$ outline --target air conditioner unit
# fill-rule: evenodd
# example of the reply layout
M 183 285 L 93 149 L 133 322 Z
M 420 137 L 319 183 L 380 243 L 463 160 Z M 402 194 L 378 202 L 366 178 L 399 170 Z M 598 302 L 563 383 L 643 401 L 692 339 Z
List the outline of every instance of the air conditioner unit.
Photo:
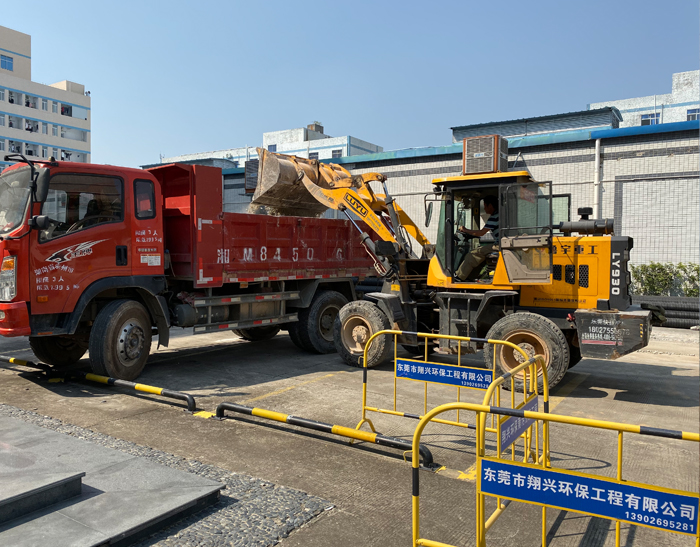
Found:
M 489 135 L 485 136 L 472 137 L 464 139 L 463 144 L 463 175 L 503 172 L 508 172 L 508 140 L 498 135 Z

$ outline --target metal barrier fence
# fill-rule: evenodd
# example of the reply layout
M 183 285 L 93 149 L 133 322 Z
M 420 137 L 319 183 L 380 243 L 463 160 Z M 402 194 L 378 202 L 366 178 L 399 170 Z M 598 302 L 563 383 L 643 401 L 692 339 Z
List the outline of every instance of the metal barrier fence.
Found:
M 486 533 L 513 500 L 542 506 L 541 532 L 542 546 L 546 546 L 547 520 L 547 506 L 616 521 L 615 546 L 620 547 L 620 522 L 653 528 L 694 537 L 696 546 L 700 545 L 700 516 L 698 512 L 700 497 L 698 493 L 665 488 L 643 483 L 631 482 L 623 479 L 623 433 L 629 433 L 696 442 L 700 442 L 700 434 L 620 423 L 469 403 L 448 403 L 431 410 L 420 420 L 413 437 L 412 533 L 414 546 L 439 547 L 455 547 L 420 537 L 419 520 L 419 465 L 416 452 L 423 430 L 429 422 L 442 413 L 461 409 L 475 412 L 477 416 L 477 450 L 476 547 L 486 547 Z M 550 467 L 547 427 L 550 422 L 618 431 L 616 479 Z M 502 459 L 499 445 L 497 457 L 486 457 L 485 452 L 487 414 L 510 417 L 530 421 L 535 427 L 540 420 L 543 425 L 543 453 L 532 465 L 527 463 L 528 453 L 524 462 Z M 497 498 L 497 508 L 487 520 L 485 513 L 485 496 Z
M 545 412 L 548 412 L 549 397 L 545 363 L 542 356 L 529 357 L 523 349 L 513 343 L 499 340 L 394 330 L 383 330 L 375 333 L 369 338 L 364 348 L 363 363 L 362 414 L 356 429 L 367 423 L 373 432 L 377 432 L 374 425 L 367 416 L 367 412 L 372 412 L 420 420 L 428 411 L 428 384 L 435 384 L 457 387 L 457 403 L 461 398 L 462 388 L 485 391 L 483 404 L 501 404 L 500 386 L 510 380 L 511 408 L 522 408 L 538 400 L 537 377 L 539 364 L 539 374 L 543 375 L 543 391 Z M 443 339 L 464 342 L 475 342 L 506 346 L 519 353 L 523 362 L 500 378 L 494 379 L 496 372 L 496 352 L 494 351 L 492 369 L 475 368 L 462 366 L 461 342 L 458 346 L 457 365 L 428 362 L 428 341 L 432 339 Z M 367 354 L 373 342 L 378 336 L 393 335 L 394 341 L 394 371 L 393 404 L 391 409 L 367 406 L 367 391 L 368 379 Z M 397 380 L 410 380 L 424 383 L 423 414 L 410 413 L 397 410 Z M 422 340 L 425 351 L 423 360 L 404 358 L 399 358 L 397 354 L 397 337 L 402 334 L 415 335 Z M 436 419 L 432 422 L 467 428 L 476 429 L 476 425 L 460 421 L 460 413 L 458 409 L 457 420 Z M 515 377 L 519 374 L 524 374 L 523 403 L 516 403 Z M 499 426 L 492 420 L 492 426 L 486 430 L 495 433 L 501 432 Z M 527 390 L 528 378 L 530 379 L 531 389 Z

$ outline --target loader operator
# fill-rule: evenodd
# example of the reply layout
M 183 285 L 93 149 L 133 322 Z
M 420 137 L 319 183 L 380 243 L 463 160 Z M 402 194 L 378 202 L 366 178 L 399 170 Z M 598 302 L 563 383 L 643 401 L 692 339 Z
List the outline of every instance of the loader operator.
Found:
M 491 231 L 495 241 L 494 243 L 482 245 L 468 253 L 457 270 L 456 277 L 464 282 L 474 269 L 482 263 L 491 252 L 498 251 L 499 229 L 498 198 L 495 196 L 485 196 L 483 200 L 485 212 L 490 215 L 486 223 L 482 229 L 478 230 L 468 230 L 464 226 L 460 226 L 457 230 L 461 233 L 475 237 L 480 237 Z

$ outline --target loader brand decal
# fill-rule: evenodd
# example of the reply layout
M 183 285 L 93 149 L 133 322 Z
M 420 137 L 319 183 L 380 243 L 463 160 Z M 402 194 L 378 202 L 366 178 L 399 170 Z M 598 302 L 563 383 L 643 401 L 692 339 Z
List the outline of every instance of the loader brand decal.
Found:
M 92 248 L 96 245 L 107 240 L 107 239 L 92 241 L 76 244 L 57 251 L 45 260 L 48 262 L 61 263 L 68 262 L 74 259 L 89 255 L 93 252 Z
M 620 295 L 621 273 L 621 253 L 617 252 L 611 252 L 611 295 Z
M 363 218 L 367 216 L 368 212 L 367 208 L 360 202 L 351 195 L 345 195 L 344 199 L 356 213 L 363 217 Z

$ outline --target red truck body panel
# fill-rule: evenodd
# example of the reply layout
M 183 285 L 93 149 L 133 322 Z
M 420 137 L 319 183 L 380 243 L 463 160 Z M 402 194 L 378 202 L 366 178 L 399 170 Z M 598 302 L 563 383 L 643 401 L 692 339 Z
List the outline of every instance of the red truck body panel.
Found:
M 372 261 L 360 243 L 355 229 L 348 220 L 341 220 L 228 213 L 223 212 L 221 170 L 206 166 L 174 164 L 148 170 L 161 182 L 164 204 L 163 215 L 165 243 L 175 277 L 192 279 L 196 287 L 219 287 L 226 283 L 277 280 L 363 276 L 373 274 Z

